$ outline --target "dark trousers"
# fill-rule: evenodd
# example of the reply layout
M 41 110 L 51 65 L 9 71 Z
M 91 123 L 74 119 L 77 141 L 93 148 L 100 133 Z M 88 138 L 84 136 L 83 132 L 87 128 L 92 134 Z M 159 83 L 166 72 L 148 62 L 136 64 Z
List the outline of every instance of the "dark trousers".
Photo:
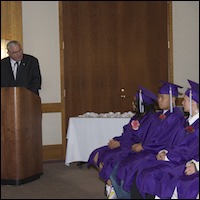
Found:
M 136 183 L 136 179 L 135 177 L 131 188 L 131 199 L 144 199 L 143 197 L 140 193 L 137 187 Z M 155 197 L 155 196 L 150 194 L 146 194 L 146 198 L 145 199 L 154 199 Z

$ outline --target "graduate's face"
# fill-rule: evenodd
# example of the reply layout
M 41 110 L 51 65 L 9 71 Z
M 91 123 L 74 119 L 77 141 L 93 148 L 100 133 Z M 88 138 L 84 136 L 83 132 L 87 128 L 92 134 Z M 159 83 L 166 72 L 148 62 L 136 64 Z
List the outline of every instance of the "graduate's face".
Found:
M 183 104 L 184 110 L 185 112 L 189 112 L 190 110 L 190 101 L 188 96 L 186 95 L 185 94 L 182 102 L 182 106 Z
M 168 94 L 158 94 L 158 104 L 159 108 L 163 110 L 167 110 L 170 109 L 170 95 Z
M 184 112 L 190 112 L 190 98 L 186 95 L 185 94 L 182 102 L 182 104 L 184 108 Z M 192 99 L 191 102 L 191 106 L 194 113 L 195 110 L 195 113 L 194 114 L 199 112 L 198 104 Z

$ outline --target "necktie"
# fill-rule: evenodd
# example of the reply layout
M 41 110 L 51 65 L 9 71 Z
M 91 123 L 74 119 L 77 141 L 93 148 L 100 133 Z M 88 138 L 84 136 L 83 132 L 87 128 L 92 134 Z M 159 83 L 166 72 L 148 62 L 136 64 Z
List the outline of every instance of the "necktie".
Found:
M 16 81 L 17 69 L 19 65 L 18 61 L 17 63 L 16 61 L 14 64 L 13 74 Z

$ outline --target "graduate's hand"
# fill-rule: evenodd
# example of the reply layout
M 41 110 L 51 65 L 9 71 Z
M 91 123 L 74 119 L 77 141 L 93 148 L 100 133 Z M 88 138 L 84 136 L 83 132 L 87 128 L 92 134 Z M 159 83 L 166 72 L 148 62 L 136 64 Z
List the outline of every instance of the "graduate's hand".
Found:
M 196 168 L 194 163 L 190 163 L 186 164 L 186 166 L 185 171 L 184 171 L 186 175 L 191 175 L 195 173 L 196 172 Z
M 108 146 L 111 150 L 112 149 L 116 148 L 120 146 L 120 142 L 116 140 L 112 139 L 110 141 L 109 139 Z
M 144 150 L 141 143 L 137 143 L 137 144 L 132 145 L 131 150 L 135 152 L 139 152 L 143 150 Z
M 166 152 L 163 151 L 159 153 L 156 155 L 157 160 L 165 160 Z

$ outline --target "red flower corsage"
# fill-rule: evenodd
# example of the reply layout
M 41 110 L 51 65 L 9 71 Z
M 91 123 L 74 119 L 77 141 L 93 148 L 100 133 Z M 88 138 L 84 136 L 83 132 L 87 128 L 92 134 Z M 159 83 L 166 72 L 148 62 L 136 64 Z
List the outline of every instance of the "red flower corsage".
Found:
M 140 124 L 138 120 L 133 120 L 131 123 L 132 129 L 134 130 L 138 130 L 140 126 Z
M 166 117 L 166 115 L 162 114 L 160 114 L 159 117 L 161 119 L 165 119 Z
M 194 128 L 192 126 L 188 126 L 184 129 L 188 130 L 186 131 L 190 133 L 194 132 Z

